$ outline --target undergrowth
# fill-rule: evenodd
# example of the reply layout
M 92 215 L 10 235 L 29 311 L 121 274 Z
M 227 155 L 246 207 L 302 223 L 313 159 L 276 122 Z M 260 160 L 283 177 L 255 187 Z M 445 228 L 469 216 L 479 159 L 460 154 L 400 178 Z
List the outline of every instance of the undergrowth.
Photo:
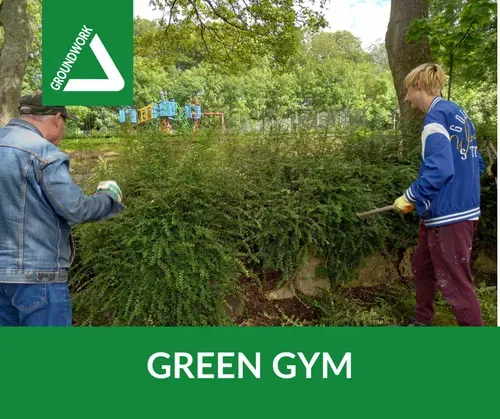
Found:
M 218 325 L 230 323 L 224 311 L 224 297 L 239 292 L 236 279 L 241 276 L 256 278 L 269 270 L 282 272 L 282 282 L 288 281 L 303 263 L 310 248 L 325 256 L 328 276 L 333 284 L 349 281 L 362 258 L 377 251 L 395 254 L 416 242 L 417 218 L 414 213 L 403 217 L 393 213 L 360 220 L 355 213 L 390 204 L 417 176 L 415 161 L 398 156 L 398 139 L 385 135 L 363 138 L 304 134 L 266 136 L 244 135 L 228 137 L 203 136 L 169 137 L 153 135 L 127 140 L 119 158 L 111 164 L 99 166 L 87 191 L 92 192 L 98 179 L 115 179 L 122 189 L 127 209 L 119 216 L 103 223 L 87 224 L 76 228 L 78 255 L 72 274 L 75 316 L 79 324 L 162 325 Z M 353 306 L 340 316 L 352 316 L 354 324 L 385 322 L 391 314 L 365 312 L 366 319 L 356 320 Z M 336 324 L 335 317 L 325 313 L 325 324 Z

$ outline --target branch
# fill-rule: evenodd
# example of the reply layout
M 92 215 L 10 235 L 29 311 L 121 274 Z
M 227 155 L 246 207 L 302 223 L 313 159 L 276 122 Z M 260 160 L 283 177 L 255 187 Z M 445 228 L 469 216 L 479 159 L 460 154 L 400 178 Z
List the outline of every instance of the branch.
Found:
M 241 21 L 244 26 L 247 27 L 247 24 L 243 17 L 244 15 L 244 13 L 241 13 L 235 9 L 234 4 L 230 2 L 229 5 L 232 11 L 239 21 Z
M 250 29 L 238 25 L 229 20 L 228 18 L 223 16 L 218 12 L 216 10 L 210 0 L 204 0 L 208 5 L 214 14 L 216 16 L 222 20 L 225 23 L 239 30 L 246 31 L 250 31 Z
M 169 15 L 169 21 L 166 28 L 165 29 L 165 35 L 167 34 L 169 27 L 170 29 L 172 19 L 173 9 L 174 9 L 176 5 L 178 0 L 174 0 L 170 8 Z
M 210 50 L 208 46 L 204 37 L 204 32 L 207 27 L 203 21 L 193 0 L 189 0 L 189 2 L 193 7 L 194 11 L 201 26 L 201 34 L 202 40 L 205 46 L 205 48 L 210 55 Z
M 165 39 L 172 22 L 172 19 L 173 11 L 178 1 L 179 0 L 174 0 L 170 7 L 169 14 L 169 21 L 164 31 L 165 37 L 160 40 L 160 45 L 162 50 L 164 51 L 165 49 L 165 43 L 164 39 Z M 164 21 L 165 13 L 166 9 L 164 9 L 163 12 L 162 19 L 160 20 Z
M 457 49 L 462 43 L 464 41 L 470 30 L 475 23 L 479 16 L 477 13 L 473 20 L 471 24 L 462 38 L 456 46 Z
M 189 2 L 193 7 L 194 11 L 196 15 L 197 19 L 201 26 L 201 30 L 200 34 L 206 50 L 208 53 L 209 59 L 213 62 L 212 54 L 210 49 L 205 39 L 204 33 L 206 29 L 207 31 L 208 32 L 212 32 L 219 41 L 224 48 L 229 58 L 230 58 L 230 56 L 222 40 L 215 31 L 206 25 L 203 20 L 199 13 L 198 9 L 195 3 L 195 0 L 189 0 Z
M 252 16 L 254 20 L 254 23 L 257 23 L 259 19 L 257 17 L 250 9 L 250 7 L 246 1 L 247 0 L 242 0 L 246 7 L 246 12 L 250 14 L 251 18 Z
M 207 32 L 212 33 L 215 37 L 217 41 L 221 44 L 225 52 L 228 59 L 232 62 L 234 61 L 228 51 L 226 45 L 224 41 L 220 36 L 215 29 L 210 27 L 205 24 L 198 11 L 198 9 L 195 3 L 195 0 L 189 0 L 189 2 L 193 7 L 194 11 L 201 26 L 202 31 L 201 32 L 202 39 L 206 50 L 209 54 L 209 58 L 213 61 L 211 55 L 211 51 L 204 37 L 204 31 L 207 30 Z

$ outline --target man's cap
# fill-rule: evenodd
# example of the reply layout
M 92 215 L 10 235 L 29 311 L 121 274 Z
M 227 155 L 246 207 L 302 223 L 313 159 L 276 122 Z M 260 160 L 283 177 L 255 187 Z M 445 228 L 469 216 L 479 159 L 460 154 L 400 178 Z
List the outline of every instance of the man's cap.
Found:
M 20 102 L 19 109 L 20 115 L 55 115 L 60 112 L 63 117 L 76 121 L 78 121 L 78 118 L 67 110 L 66 106 L 42 106 L 42 93 L 34 93 L 21 97 Z

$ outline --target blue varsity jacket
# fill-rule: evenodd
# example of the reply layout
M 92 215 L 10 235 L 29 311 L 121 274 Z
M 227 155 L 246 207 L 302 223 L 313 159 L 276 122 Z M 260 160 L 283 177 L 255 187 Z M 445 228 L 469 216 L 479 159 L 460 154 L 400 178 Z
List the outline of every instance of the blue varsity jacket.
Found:
M 419 177 L 405 192 L 406 198 L 416 206 L 417 211 L 429 228 L 469 220 L 478 220 L 480 213 L 480 175 L 486 167 L 478 150 L 475 127 L 464 111 L 456 104 L 437 96 L 433 101 L 428 112 L 425 117 L 421 135 L 422 149 Z

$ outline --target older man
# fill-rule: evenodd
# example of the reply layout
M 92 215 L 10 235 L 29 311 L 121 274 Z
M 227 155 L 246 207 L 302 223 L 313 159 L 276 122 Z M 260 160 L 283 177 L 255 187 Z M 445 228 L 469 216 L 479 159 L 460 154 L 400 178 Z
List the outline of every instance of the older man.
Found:
M 68 269 L 74 258 L 74 248 L 71 232 L 71 225 L 106 219 L 118 214 L 123 208 L 121 191 L 113 181 L 101 182 L 96 195 L 86 196 L 80 187 L 73 182 L 69 172 L 69 157 L 56 147 L 64 133 L 66 119 L 78 119 L 62 106 L 43 106 L 41 93 L 21 97 L 19 110 L 20 118 L 11 120 L 8 124 L 0 129 L 0 326 L 70 326 L 72 322 L 72 310 L 68 284 Z

